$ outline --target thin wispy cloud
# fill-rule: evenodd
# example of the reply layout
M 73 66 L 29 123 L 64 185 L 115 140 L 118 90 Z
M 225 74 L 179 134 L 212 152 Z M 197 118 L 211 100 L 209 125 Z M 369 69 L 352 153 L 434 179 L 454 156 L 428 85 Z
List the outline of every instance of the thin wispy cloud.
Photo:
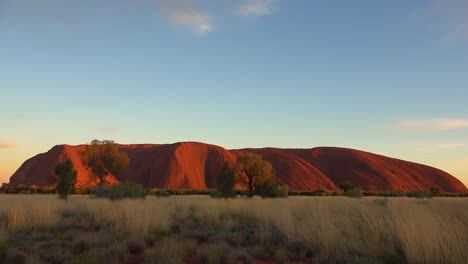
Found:
M 16 25 L 31 27 L 47 27 L 62 26 L 75 28 L 86 27 L 103 27 L 112 26 L 115 19 L 132 21 L 135 16 L 151 16 L 156 14 L 166 23 L 190 30 L 194 35 L 203 36 L 221 27 L 216 24 L 215 17 L 221 17 L 234 15 L 241 17 L 255 17 L 271 15 L 274 11 L 275 0 L 238 0 L 236 5 L 225 14 L 213 4 L 209 5 L 199 0 L 141 0 L 137 1 L 127 0 L 116 0 L 111 5 L 101 1 L 83 0 L 44 0 L 40 1 L 30 0 L 0 0 L 0 27 Z
M 0 149 L 5 149 L 14 148 L 18 147 L 18 145 L 14 143 L 3 140 L 0 140 Z
M 466 146 L 465 143 L 457 142 L 459 143 L 447 143 L 437 144 L 433 147 L 436 149 L 453 149 L 460 148 Z
M 100 19 L 98 26 L 108 23 L 117 17 L 130 20 L 132 16 L 156 14 L 164 19 L 168 23 L 187 28 L 198 35 L 204 35 L 214 30 L 215 26 L 211 15 L 209 15 L 208 11 L 198 6 L 201 1 L 181 0 L 142 0 L 138 1 L 126 0 L 117 0 L 111 5 L 101 1 L 83 0 L 45 0 L 41 1 L 29 0 L 5 0 L 3 10 L 0 3 L 0 23 L 3 17 L 12 24 L 25 21 L 34 26 L 40 25 L 45 26 L 61 25 L 69 27 L 80 27 L 84 25 L 90 26 L 90 20 L 89 13 L 94 15 L 94 20 L 98 16 L 97 12 L 107 11 L 101 15 L 109 19 Z
M 243 4 L 240 7 L 235 10 L 234 14 L 238 16 L 264 16 L 269 15 L 273 13 L 273 0 L 245 0 Z
M 442 39 L 448 41 L 468 41 L 468 1 L 464 0 L 433 0 L 429 5 L 422 13 L 424 18 L 433 19 L 438 24 L 442 33 Z
M 186 27 L 192 30 L 196 34 L 200 35 L 204 35 L 212 31 L 213 31 L 214 27 L 211 16 L 209 16 L 206 12 L 192 8 L 188 8 L 182 7 L 184 8 L 175 9 L 171 10 L 169 14 L 169 19 L 172 23 Z
M 398 127 L 400 130 L 407 131 L 429 132 L 440 131 L 447 131 L 464 129 L 468 129 L 468 119 L 429 119 L 425 120 L 405 120 L 398 123 Z

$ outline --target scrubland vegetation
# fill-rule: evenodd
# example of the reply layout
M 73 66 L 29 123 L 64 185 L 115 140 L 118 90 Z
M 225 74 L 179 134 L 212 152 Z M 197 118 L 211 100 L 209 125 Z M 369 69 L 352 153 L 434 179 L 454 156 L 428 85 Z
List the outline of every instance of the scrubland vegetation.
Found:
M 465 263 L 468 258 L 468 200 L 460 198 L 434 198 L 430 199 L 394 198 L 303 197 L 296 197 L 272 199 L 214 199 L 207 196 L 176 196 L 161 198 L 150 196 L 145 199 L 128 199 L 116 200 L 91 198 L 83 195 L 72 195 L 65 201 L 49 195 L 0 195 L 0 259 L 5 263 L 257 263 L 332 263 Z

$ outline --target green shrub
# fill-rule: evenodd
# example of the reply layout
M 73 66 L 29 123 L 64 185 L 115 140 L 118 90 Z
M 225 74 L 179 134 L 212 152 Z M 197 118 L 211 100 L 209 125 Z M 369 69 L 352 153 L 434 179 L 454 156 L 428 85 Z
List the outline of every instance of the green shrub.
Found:
M 63 161 L 58 163 L 55 169 L 55 174 L 59 176 L 59 180 L 56 188 L 60 198 L 64 200 L 66 200 L 68 196 L 68 194 L 72 192 L 77 180 L 77 171 L 74 167 L 74 162 L 70 159 L 66 159 Z
M 289 195 L 288 188 L 280 185 L 275 185 L 268 191 L 262 194 L 262 197 L 276 198 L 283 197 L 288 197 Z
M 146 198 L 147 194 L 147 190 L 145 189 L 141 186 L 137 184 L 128 182 L 126 182 L 119 184 L 110 186 L 108 189 L 108 197 L 112 200 L 116 200 L 126 198 Z
M 345 192 L 345 196 L 356 198 L 361 198 L 363 195 L 363 191 L 362 189 L 358 187 L 359 188 L 354 188 L 349 190 Z
M 195 190 L 197 189 L 179 189 L 177 190 L 166 190 L 168 191 L 170 195 L 210 195 L 213 190 L 214 189 Z
M 220 196 L 225 197 L 223 198 L 228 198 L 233 196 L 233 190 L 236 183 L 236 173 L 234 169 L 230 167 L 229 163 L 226 161 L 219 174 L 216 178 L 216 189 Z
M 373 197 L 377 196 L 380 196 L 380 193 L 376 191 L 363 191 L 363 196 L 375 196 Z
M 159 197 L 169 197 L 170 195 L 170 193 L 166 190 L 159 190 L 156 195 Z
M 94 197 L 99 198 L 103 198 L 108 197 L 108 189 L 101 185 L 100 185 L 95 188 L 94 189 L 92 193 Z
M 236 196 L 235 192 L 230 193 L 227 197 L 225 193 L 224 195 L 218 191 L 214 190 L 210 192 L 210 197 L 215 198 L 235 198 Z
M 380 191 L 379 196 L 386 197 L 402 197 L 406 196 L 406 193 L 402 191 L 388 191 L 386 192 L 381 192 Z
M 137 184 L 128 182 L 123 182 L 123 183 L 110 186 L 107 187 L 103 186 L 99 186 L 95 189 L 94 193 L 94 197 L 99 198 L 108 198 L 112 200 L 117 200 L 125 198 L 140 198 L 144 199 L 147 195 L 147 190 L 141 186 Z
M 313 196 L 327 196 L 328 194 L 328 192 L 327 191 L 322 189 L 320 189 L 312 191 L 310 195 Z
M 428 198 L 432 197 L 432 196 L 431 192 L 427 191 L 419 190 L 415 190 L 417 191 L 412 191 L 407 193 L 408 198 L 409 197 L 418 198 Z

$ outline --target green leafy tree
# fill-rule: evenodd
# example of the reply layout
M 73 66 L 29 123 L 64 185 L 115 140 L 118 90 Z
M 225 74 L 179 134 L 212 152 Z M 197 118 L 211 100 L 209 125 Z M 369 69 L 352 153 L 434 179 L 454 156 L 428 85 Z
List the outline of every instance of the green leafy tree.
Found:
M 86 148 L 82 154 L 83 161 L 83 165 L 90 167 L 93 173 L 100 181 L 101 186 L 103 186 L 108 175 L 111 174 L 115 174 L 120 172 L 127 168 L 129 164 L 129 160 L 128 155 L 120 151 L 118 144 L 114 143 L 114 141 L 108 140 L 98 141 L 100 140 L 93 140 L 90 145 L 86 146 Z
M 59 180 L 56 188 L 60 198 L 66 200 L 68 196 L 68 195 L 72 190 L 77 180 L 77 172 L 74 168 L 74 165 L 71 159 L 66 159 L 65 160 L 57 164 L 56 168 L 55 169 L 55 173 L 59 176 Z
M 268 191 L 275 186 L 275 178 L 272 166 L 270 162 L 263 160 L 261 156 L 253 153 L 246 154 L 238 155 L 236 162 L 236 169 L 237 179 L 239 183 L 243 186 L 247 187 L 248 191 L 248 197 L 252 197 L 257 194 L 262 195 Z
M 228 162 L 225 162 L 225 163 L 216 179 L 216 188 L 220 195 L 225 198 L 231 197 L 233 194 L 233 190 L 236 183 L 236 177 L 234 169 L 232 169 Z

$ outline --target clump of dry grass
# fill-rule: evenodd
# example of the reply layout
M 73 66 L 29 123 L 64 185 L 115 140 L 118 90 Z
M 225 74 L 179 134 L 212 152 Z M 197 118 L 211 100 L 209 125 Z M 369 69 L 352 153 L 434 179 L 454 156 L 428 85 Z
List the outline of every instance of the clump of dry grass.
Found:
M 225 261 L 232 259 L 248 262 L 254 259 L 275 260 L 279 262 L 297 261 L 322 263 L 326 262 L 369 263 L 383 262 L 436 263 L 464 263 L 468 257 L 468 199 L 458 198 L 435 198 L 425 201 L 408 198 L 369 198 L 355 199 L 344 197 L 294 197 L 286 199 L 233 199 L 229 200 L 215 199 L 205 196 L 180 196 L 161 199 L 149 197 L 145 200 L 132 200 L 112 201 L 101 199 L 91 199 L 85 196 L 72 196 L 69 201 L 61 201 L 53 196 L 2 195 L 0 199 L 0 241 L 18 241 L 15 237 L 21 236 L 22 232 L 29 232 L 27 238 L 40 241 L 30 243 L 31 248 L 37 248 L 37 242 L 45 243 L 53 240 L 62 241 L 53 245 L 65 252 L 56 259 L 70 257 L 75 260 L 92 261 L 106 254 L 115 258 L 116 263 L 123 263 L 137 253 L 129 249 L 129 243 L 136 240 L 147 263 L 158 263 L 158 258 L 174 259 L 174 263 L 181 263 L 190 258 L 208 262 Z M 105 246 L 114 248 L 114 252 L 107 252 Z M 31 259 L 38 258 L 37 253 L 32 253 Z M 116 254 L 119 250 L 125 254 Z

